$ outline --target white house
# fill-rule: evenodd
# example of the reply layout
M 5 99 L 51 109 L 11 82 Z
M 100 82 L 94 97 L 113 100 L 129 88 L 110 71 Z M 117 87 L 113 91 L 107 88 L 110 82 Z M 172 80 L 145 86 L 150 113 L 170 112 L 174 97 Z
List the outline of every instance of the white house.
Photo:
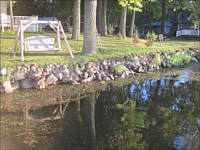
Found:
M 11 20 L 9 14 L 8 16 L 9 1 L 4 1 L 0 0 L 0 27 L 3 32 L 4 32 L 4 28 L 10 28 Z M 19 24 L 20 20 L 32 20 L 36 21 L 38 20 L 38 16 L 15 16 L 13 17 L 14 21 L 14 28 L 16 31 Z M 27 29 L 26 31 L 31 32 L 37 32 L 38 30 L 38 24 L 34 24 L 32 25 L 28 28 Z M 12 1 L 13 4 L 17 2 L 16 1 Z

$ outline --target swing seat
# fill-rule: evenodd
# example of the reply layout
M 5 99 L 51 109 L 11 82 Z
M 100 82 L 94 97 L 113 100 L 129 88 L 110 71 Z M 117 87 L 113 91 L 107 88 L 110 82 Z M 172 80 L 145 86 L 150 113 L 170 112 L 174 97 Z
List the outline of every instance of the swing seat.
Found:
M 24 39 L 24 51 L 27 52 L 36 52 L 51 51 L 58 51 L 60 50 L 58 44 L 57 40 L 54 38 L 46 36 L 30 36 L 32 37 L 28 37 Z

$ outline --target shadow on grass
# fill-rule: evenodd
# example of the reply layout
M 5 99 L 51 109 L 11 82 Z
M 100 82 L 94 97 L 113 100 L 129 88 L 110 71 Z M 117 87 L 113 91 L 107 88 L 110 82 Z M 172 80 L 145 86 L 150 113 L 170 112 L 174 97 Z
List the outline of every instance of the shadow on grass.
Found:
M 70 55 L 69 52 L 63 53 L 58 53 L 60 52 L 55 53 L 55 52 L 50 53 L 46 52 L 38 52 L 36 53 L 32 52 L 30 53 L 24 53 L 24 56 L 61 56 Z M 11 52 L 1 52 L 0 55 L 3 56 L 13 56 L 13 53 Z M 76 56 L 76 55 L 80 55 L 83 53 L 79 52 L 74 53 L 72 54 Z M 20 52 L 17 52 L 16 56 L 20 56 Z

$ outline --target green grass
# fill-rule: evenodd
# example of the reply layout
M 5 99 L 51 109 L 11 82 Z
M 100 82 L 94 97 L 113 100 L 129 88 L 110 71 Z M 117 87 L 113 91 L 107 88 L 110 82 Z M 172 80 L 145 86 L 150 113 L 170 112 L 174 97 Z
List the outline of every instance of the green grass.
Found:
M 135 45 L 132 41 L 132 38 L 119 39 L 115 36 L 104 36 L 106 37 L 101 36 L 97 38 L 97 54 L 91 54 L 83 56 L 81 52 L 82 52 L 83 42 L 83 35 L 81 35 L 81 39 L 79 41 L 75 41 L 71 40 L 71 35 L 67 34 L 69 44 L 73 53 L 75 57 L 74 59 L 71 59 L 68 52 L 67 48 L 62 37 L 61 41 L 62 50 L 59 52 L 45 52 L 25 53 L 25 61 L 23 62 L 20 61 L 20 50 L 19 46 L 20 41 L 18 39 L 17 54 L 15 58 L 12 55 L 15 38 L 15 33 L 8 31 L 1 34 L 1 67 L 6 67 L 8 68 L 26 63 L 32 64 L 36 64 L 39 66 L 43 66 L 50 63 L 53 64 L 74 64 L 78 62 L 85 61 L 92 61 L 106 59 L 133 55 L 137 55 L 150 53 L 154 53 L 163 51 L 167 51 L 169 50 L 174 51 L 178 49 L 185 49 L 191 47 L 199 47 L 198 41 L 190 40 L 191 41 L 182 40 L 178 40 L 164 41 L 161 48 L 159 42 L 155 42 L 152 47 L 146 47 L 145 44 L 146 41 L 141 39 L 139 44 Z M 33 35 L 46 35 L 56 37 L 56 34 L 50 33 L 44 33 L 25 33 L 25 37 Z M 102 44 L 102 47 L 99 46 L 98 41 L 99 39 Z M 99 51 L 100 48 L 103 52 Z

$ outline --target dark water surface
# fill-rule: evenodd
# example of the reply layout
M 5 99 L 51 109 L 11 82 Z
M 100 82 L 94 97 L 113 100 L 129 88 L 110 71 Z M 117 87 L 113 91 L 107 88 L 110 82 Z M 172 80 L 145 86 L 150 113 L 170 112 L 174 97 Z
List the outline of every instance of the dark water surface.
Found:
M 200 83 L 198 70 L 189 70 L 186 68 L 176 76 L 169 75 L 159 78 L 152 78 L 123 85 L 119 86 L 111 86 L 103 90 L 93 90 L 88 93 L 70 98 L 75 100 L 68 102 L 64 100 L 57 103 L 53 103 L 43 105 L 36 107 L 27 104 L 28 100 L 21 105 L 20 99 L 15 94 L 9 97 L 3 96 L 1 111 L 1 129 L 2 139 L 1 144 L 3 148 L 13 147 L 22 149 L 24 147 L 33 148 L 54 149 L 58 148 L 73 149 L 181 149 L 200 149 Z M 37 90 L 29 95 L 20 91 L 21 95 L 21 99 L 31 99 L 31 101 L 37 101 L 37 99 L 52 99 L 51 95 L 37 97 Z M 63 99 L 66 97 L 64 93 L 62 95 L 57 92 L 57 96 Z

